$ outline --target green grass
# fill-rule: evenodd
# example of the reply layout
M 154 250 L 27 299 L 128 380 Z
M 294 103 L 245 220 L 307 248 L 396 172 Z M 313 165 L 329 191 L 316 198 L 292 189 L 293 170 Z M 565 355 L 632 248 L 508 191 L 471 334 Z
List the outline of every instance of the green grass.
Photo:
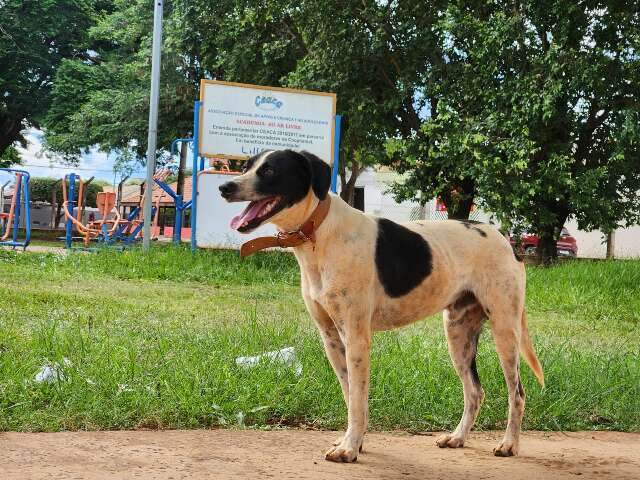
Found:
M 300 296 L 298 267 L 292 255 L 265 252 L 241 261 L 232 251 L 200 251 L 193 255 L 188 249 L 156 246 L 149 255 L 138 250 L 65 255 L 0 253 L 0 430 L 35 430 L 151 428 L 193 428 L 243 424 L 247 426 L 304 425 L 320 428 L 342 428 L 347 417 L 338 385 Z M 546 374 L 547 388 L 540 390 L 528 368 L 523 365 L 523 382 L 528 395 L 525 429 L 595 429 L 640 430 L 640 261 L 568 262 L 552 268 L 528 267 L 528 307 L 530 328 Z M 449 360 L 440 317 L 433 317 L 402 330 L 375 334 L 372 356 L 371 429 L 446 430 L 455 426 L 462 411 L 461 387 Z M 477 425 L 482 429 L 504 428 L 507 407 L 504 383 L 489 332 L 483 333 L 477 366 L 487 395 Z M 248 370 L 237 366 L 234 358 L 282 348 L 294 345 L 304 370 L 299 378 L 291 367 L 264 363 Z M 65 357 L 72 363 L 64 368 L 65 381 L 49 384 L 32 381 L 43 363 L 62 362 Z

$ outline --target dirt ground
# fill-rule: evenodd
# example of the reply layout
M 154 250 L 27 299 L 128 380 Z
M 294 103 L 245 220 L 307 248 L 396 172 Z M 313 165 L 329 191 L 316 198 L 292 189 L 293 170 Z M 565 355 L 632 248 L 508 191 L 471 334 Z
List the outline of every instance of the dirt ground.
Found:
M 336 437 L 336 432 L 296 431 L 263 431 L 200 430 L 196 431 L 130 431 L 42 433 L 0 433 L 0 479 L 5 480 L 54 479 L 263 479 L 448 479 L 524 479 L 528 480 L 573 478 L 588 479 L 640 479 L 640 434 L 605 432 L 554 433 L 528 432 L 521 438 L 521 456 L 509 458 L 495 458 L 491 452 L 500 437 L 500 432 L 475 432 L 464 449 L 440 449 L 434 446 L 435 437 L 429 434 L 412 436 L 404 433 L 374 433 L 366 435 L 364 451 L 355 464 L 335 464 L 323 460 L 323 452 Z

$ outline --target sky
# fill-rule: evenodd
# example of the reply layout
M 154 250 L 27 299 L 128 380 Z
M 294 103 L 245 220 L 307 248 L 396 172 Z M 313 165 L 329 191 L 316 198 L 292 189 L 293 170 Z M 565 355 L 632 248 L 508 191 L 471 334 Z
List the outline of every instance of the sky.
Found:
M 32 177 L 44 177 L 61 178 L 68 173 L 74 172 L 87 179 L 94 175 L 98 179 L 114 183 L 113 165 L 115 160 L 115 155 L 109 156 L 105 153 L 93 150 L 87 154 L 83 154 L 79 165 L 75 167 L 68 167 L 55 160 L 42 154 L 42 131 L 35 129 L 30 129 L 25 136 L 29 143 L 26 149 L 18 147 L 23 163 L 19 168 L 28 171 Z M 131 177 L 144 177 L 146 173 L 144 167 L 139 167 Z M 0 182 L 4 183 L 7 177 L 0 172 Z M 121 179 L 117 177 L 116 184 Z

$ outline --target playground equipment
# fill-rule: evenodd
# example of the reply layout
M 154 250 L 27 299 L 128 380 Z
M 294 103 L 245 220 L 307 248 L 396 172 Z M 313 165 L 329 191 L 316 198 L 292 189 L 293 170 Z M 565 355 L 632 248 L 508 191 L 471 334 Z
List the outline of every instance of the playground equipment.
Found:
M 67 249 L 72 247 L 74 229 L 80 234 L 85 248 L 89 246 L 92 239 L 110 246 L 116 242 L 120 242 L 125 246 L 131 244 L 139 238 L 142 232 L 143 222 L 141 216 L 144 198 L 142 195 L 140 205 L 129 214 L 126 219 L 122 219 L 116 204 L 116 192 L 99 192 L 96 197 L 96 205 L 98 209 L 99 219 L 90 221 L 85 224 L 82 220 L 85 198 L 84 192 L 86 184 L 79 175 L 72 173 L 65 176 L 62 182 L 63 200 L 63 209 L 66 220 L 65 245 Z M 157 205 L 152 212 L 156 225 L 158 209 Z M 76 197 L 76 182 L 78 182 L 78 192 Z
M 185 202 L 183 195 L 176 193 L 166 181 L 168 177 L 172 172 L 167 168 L 163 168 L 156 172 L 153 178 L 155 183 L 168 195 L 173 199 L 175 207 L 175 216 L 172 237 L 173 243 L 180 243 L 184 216 L 184 212 L 190 209 L 193 201 L 193 199 Z M 177 144 L 182 143 L 192 147 L 193 142 L 193 138 L 178 138 L 172 142 L 170 151 L 173 154 L 177 153 Z M 154 225 L 158 223 L 156 221 Z
M 172 239 L 173 243 L 179 243 L 181 240 L 182 224 L 184 212 L 190 208 L 192 203 L 192 199 L 184 203 L 183 195 L 178 195 L 165 181 L 171 172 L 167 169 L 162 169 L 154 175 L 154 180 L 157 185 L 173 199 L 176 211 Z
M 25 248 L 30 244 L 31 228 L 30 196 L 29 187 L 30 176 L 27 171 L 7 168 L 0 168 L 0 171 L 14 175 L 15 178 L 13 192 L 9 205 L 9 211 L 5 213 L 4 196 L 4 192 L 10 181 L 3 184 L 0 189 L 0 245 Z M 25 238 L 21 241 L 18 239 L 21 216 L 24 215 Z

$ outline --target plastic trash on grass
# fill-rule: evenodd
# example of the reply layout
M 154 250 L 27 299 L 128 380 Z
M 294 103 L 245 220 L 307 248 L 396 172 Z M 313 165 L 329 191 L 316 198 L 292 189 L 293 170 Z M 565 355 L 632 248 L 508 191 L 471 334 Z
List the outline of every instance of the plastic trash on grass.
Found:
M 302 373 L 302 364 L 297 359 L 294 347 L 287 347 L 280 350 L 268 352 L 260 355 L 254 356 L 240 357 L 236 358 L 236 364 L 241 367 L 250 368 L 256 366 L 262 361 L 267 360 L 271 362 L 283 364 L 283 365 L 294 368 L 296 376 L 300 376 Z
M 35 376 L 34 381 L 37 383 L 53 383 L 66 380 L 66 376 L 64 375 L 63 368 L 59 363 L 56 362 L 52 364 L 47 364 L 43 365 L 39 372 Z M 69 367 L 72 365 L 70 360 L 65 357 L 62 362 L 65 367 Z

